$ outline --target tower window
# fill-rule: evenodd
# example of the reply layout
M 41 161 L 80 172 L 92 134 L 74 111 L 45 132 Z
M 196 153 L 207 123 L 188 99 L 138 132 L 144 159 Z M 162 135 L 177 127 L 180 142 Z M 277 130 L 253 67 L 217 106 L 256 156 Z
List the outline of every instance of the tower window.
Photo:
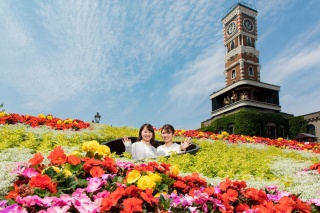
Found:
M 231 49 L 232 51 L 235 47 L 235 44 L 233 40 L 231 43 Z
M 234 70 L 232 70 L 231 78 L 234 79 L 236 76 L 236 71 Z
M 251 67 L 249 67 L 249 76 L 253 76 L 254 75 L 253 68 Z
M 248 46 L 252 46 L 252 43 L 251 38 L 247 37 L 246 41 L 247 45 Z

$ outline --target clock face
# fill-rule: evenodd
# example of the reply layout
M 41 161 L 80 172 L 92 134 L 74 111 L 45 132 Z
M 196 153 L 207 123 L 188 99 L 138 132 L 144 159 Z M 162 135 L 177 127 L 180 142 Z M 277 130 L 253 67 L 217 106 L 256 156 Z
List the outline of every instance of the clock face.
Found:
M 227 30 L 227 34 L 230 35 L 234 33 L 236 29 L 236 23 L 234 22 L 232 22 L 228 25 Z
M 250 32 L 252 32 L 254 28 L 253 22 L 249 19 L 247 18 L 243 20 L 243 25 L 246 30 Z

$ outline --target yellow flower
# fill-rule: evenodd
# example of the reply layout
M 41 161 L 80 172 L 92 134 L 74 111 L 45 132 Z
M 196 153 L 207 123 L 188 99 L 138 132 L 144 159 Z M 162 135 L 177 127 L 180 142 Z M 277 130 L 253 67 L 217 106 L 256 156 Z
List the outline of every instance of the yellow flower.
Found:
M 82 150 L 86 152 L 91 152 L 89 151 L 94 152 L 100 147 L 98 146 L 100 146 L 98 142 L 96 141 L 87 141 L 89 142 L 84 142 L 82 146 Z
M 45 118 L 47 117 L 43 114 L 39 114 L 38 117 L 41 118 Z
M 71 176 L 72 176 L 72 174 L 68 169 L 64 169 L 63 172 L 66 177 Z
M 141 176 L 141 173 L 137 170 L 133 170 L 128 174 L 127 181 L 129 183 L 133 183 L 137 181 Z
M 48 167 L 42 171 L 42 174 L 44 174 L 44 173 L 47 169 L 51 168 L 57 173 L 61 172 L 60 171 L 60 168 L 55 166 L 51 166 L 49 167 Z
M 5 117 L 6 115 L 6 113 L 4 112 L 0 112 L 0 117 Z
M 98 146 L 96 152 L 100 155 L 105 156 L 109 156 L 111 154 L 110 149 L 108 146 L 103 145 L 99 145 L 99 148 Z
M 171 165 L 170 173 L 176 175 L 177 176 L 178 175 L 180 171 L 178 165 L 173 165 L 172 167 Z
M 153 182 L 161 182 L 162 180 L 161 176 L 159 176 L 156 172 L 155 174 L 151 173 L 148 173 L 148 175 Z
M 62 124 L 62 120 L 58 120 L 57 123 L 58 124 Z
M 68 124 L 72 123 L 73 120 L 71 119 L 68 119 L 64 120 L 65 125 L 66 124 Z
M 80 152 L 78 151 L 74 151 L 69 155 L 80 156 Z
M 51 115 L 47 115 L 47 117 L 45 117 L 49 120 L 52 120 L 53 118 L 53 116 Z
M 158 198 L 159 198 L 161 194 L 162 195 L 167 195 L 167 192 L 163 191 L 161 192 L 159 192 L 153 197 Z
M 144 190 L 148 188 L 153 189 L 155 189 L 156 183 L 152 181 L 150 177 L 148 176 L 143 176 L 138 180 L 137 185 L 137 187 L 142 190 Z

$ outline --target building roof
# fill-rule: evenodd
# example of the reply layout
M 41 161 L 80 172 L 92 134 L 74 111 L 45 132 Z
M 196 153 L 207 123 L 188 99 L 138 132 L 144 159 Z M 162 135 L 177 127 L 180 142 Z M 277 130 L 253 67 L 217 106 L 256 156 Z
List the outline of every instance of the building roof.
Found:
M 294 138 L 297 139 L 302 139 L 315 138 L 319 138 L 317 136 L 307 133 L 300 133 Z
M 238 1 L 238 2 L 232 5 L 223 16 L 223 18 L 221 19 L 223 19 L 230 13 L 238 6 L 242 6 L 246 8 L 250 9 L 256 12 L 257 12 L 257 10 L 254 6 L 243 1 Z

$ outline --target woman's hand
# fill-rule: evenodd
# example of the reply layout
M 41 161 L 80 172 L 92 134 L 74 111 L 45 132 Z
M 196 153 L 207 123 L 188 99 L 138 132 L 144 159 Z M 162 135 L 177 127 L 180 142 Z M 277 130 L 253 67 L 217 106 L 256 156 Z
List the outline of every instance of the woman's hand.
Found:
M 127 138 L 129 137 L 124 137 L 122 140 L 124 145 L 127 147 L 127 146 L 131 146 L 132 144 L 131 139 Z
M 180 147 L 181 151 L 185 151 L 192 143 L 191 144 L 191 139 L 192 138 L 188 137 L 183 141 L 185 142 L 182 142 Z

